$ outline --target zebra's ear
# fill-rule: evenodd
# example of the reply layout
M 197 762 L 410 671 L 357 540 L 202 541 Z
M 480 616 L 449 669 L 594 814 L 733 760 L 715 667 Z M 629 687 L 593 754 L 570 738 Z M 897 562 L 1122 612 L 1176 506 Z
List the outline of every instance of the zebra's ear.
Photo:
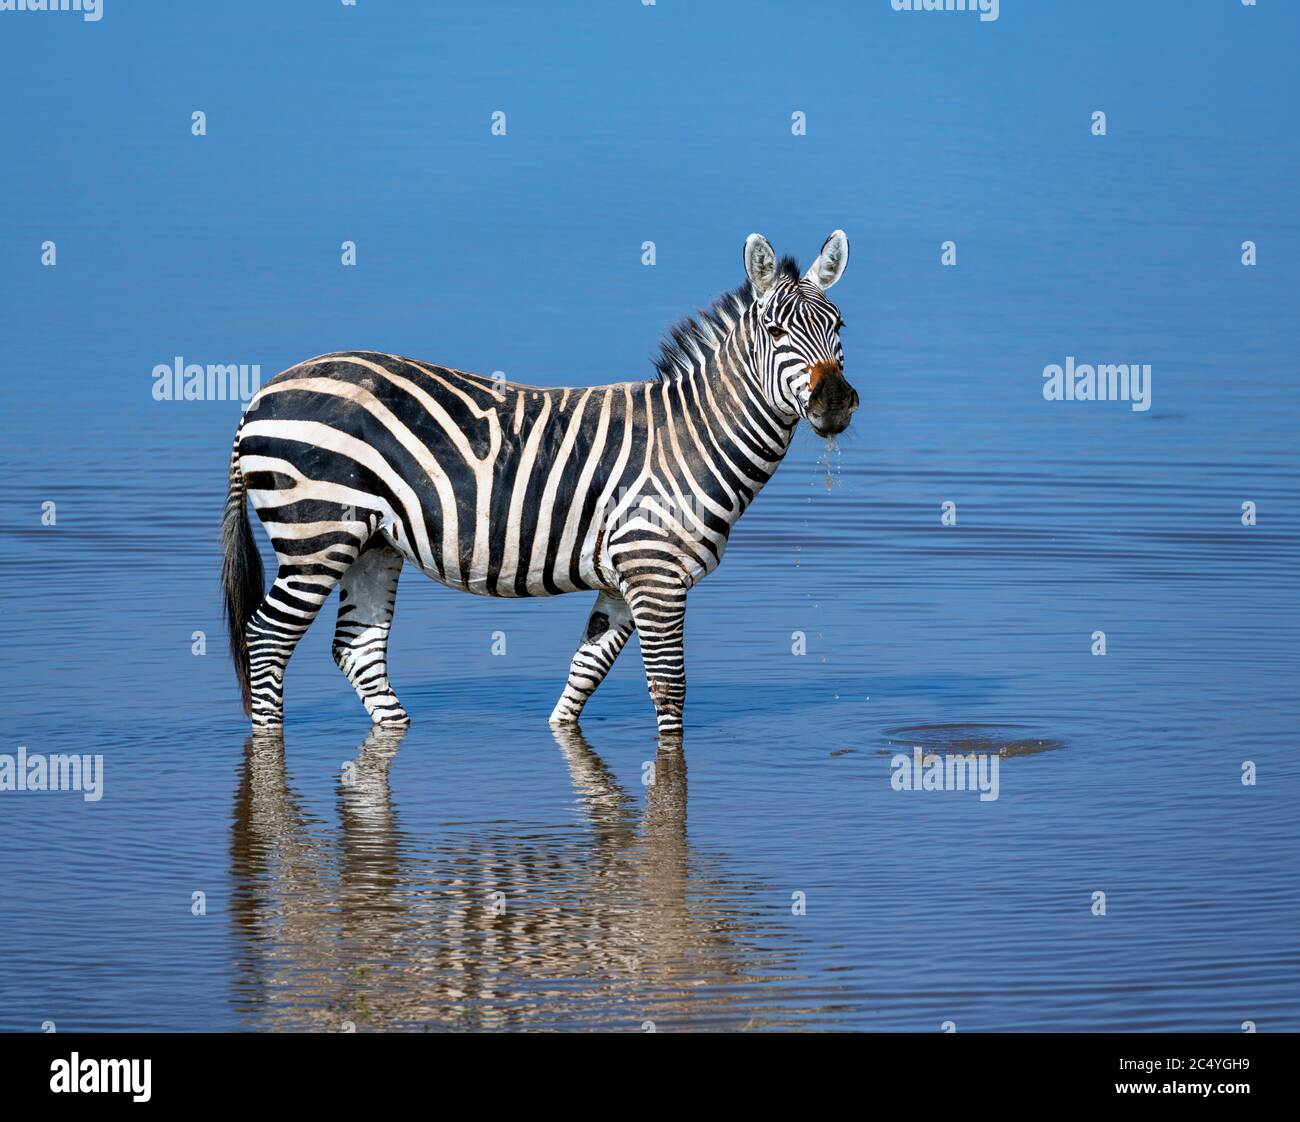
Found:
M 769 241 L 762 234 L 752 233 L 746 238 L 743 254 L 746 272 L 758 298 L 765 296 L 775 281 L 777 272 L 775 252 Z
M 835 230 L 825 241 L 817 258 L 808 271 L 805 278 L 825 291 L 838 281 L 845 271 L 849 255 L 849 242 L 843 230 Z

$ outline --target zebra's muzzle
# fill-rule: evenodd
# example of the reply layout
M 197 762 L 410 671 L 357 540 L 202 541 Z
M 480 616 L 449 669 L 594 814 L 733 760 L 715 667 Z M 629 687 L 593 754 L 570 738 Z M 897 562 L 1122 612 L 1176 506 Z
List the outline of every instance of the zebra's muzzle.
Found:
M 819 436 L 828 437 L 844 431 L 849 425 L 852 414 L 859 407 L 859 398 L 857 393 L 844 377 L 839 362 L 825 361 L 814 364 L 810 369 L 810 393 L 805 413 L 813 429 Z

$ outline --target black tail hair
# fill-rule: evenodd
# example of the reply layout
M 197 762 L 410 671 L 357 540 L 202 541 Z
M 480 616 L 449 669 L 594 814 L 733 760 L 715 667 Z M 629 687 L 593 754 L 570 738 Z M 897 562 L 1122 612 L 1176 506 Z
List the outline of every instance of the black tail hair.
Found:
M 264 577 L 262 564 L 247 512 L 245 483 L 238 467 L 237 455 L 232 455 L 228 494 L 221 532 L 223 555 L 221 575 L 224 594 L 224 612 L 229 635 L 230 652 L 234 663 L 245 715 L 251 716 L 251 686 L 249 660 L 246 642 L 247 626 L 262 601 L 264 593 Z

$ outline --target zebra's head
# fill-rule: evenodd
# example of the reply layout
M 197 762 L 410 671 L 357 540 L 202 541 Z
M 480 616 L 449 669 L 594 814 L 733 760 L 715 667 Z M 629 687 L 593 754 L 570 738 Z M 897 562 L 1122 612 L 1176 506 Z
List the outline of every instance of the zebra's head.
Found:
M 756 300 L 756 358 L 765 389 L 774 406 L 791 417 L 806 417 L 817 435 L 828 437 L 844 431 L 859 403 L 858 395 L 845 378 L 840 332 L 844 325 L 837 307 L 824 294 L 843 275 L 850 252 L 846 233 L 837 229 L 828 237 L 812 266 L 801 277 L 791 257 L 778 261 L 769 240 L 756 232 L 745 239 L 744 263 Z

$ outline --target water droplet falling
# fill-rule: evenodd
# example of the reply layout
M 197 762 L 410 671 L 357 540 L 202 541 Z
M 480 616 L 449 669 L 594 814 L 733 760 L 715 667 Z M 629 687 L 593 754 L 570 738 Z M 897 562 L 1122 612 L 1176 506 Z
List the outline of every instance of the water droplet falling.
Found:
M 825 438 L 823 456 L 823 465 L 825 469 L 825 485 L 828 492 L 832 491 L 837 477 L 841 474 L 841 450 L 835 435 Z

